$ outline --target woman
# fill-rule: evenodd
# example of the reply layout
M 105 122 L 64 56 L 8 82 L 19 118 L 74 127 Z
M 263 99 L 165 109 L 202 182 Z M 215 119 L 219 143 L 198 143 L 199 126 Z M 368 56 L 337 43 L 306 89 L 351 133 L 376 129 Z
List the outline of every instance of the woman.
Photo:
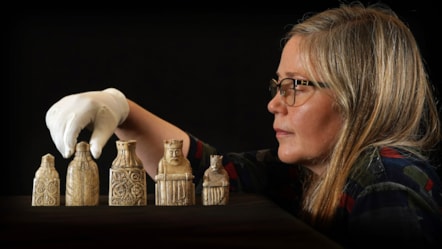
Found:
M 277 152 L 270 149 L 238 153 L 225 153 L 223 164 L 229 174 L 231 191 L 252 191 L 265 193 L 280 205 L 343 245 L 350 247 L 370 247 L 384 243 L 397 246 L 436 246 L 442 230 L 442 183 L 427 158 L 428 152 L 441 141 L 440 123 L 435 101 L 416 41 L 409 29 L 391 10 L 374 5 L 365 7 L 358 3 L 327 10 L 306 18 L 290 30 L 286 38 L 275 80 L 270 81 L 271 100 L 267 108 L 274 116 L 274 128 L 279 145 Z M 183 139 L 183 152 L 191 162 L 196 183 L 201 183 L 202 176 L 209 163 L 209 156 L 220 152 L 183 130 L 160 118 L 128 99 L 117 89 L 72 94 L 55 103 L 47 112 L 46 122 L 58 150 L 67 158 L 73 154 L 78 135 L 85 126 L 94 128 L 90 142 L 92 155 L 98 158 L 105 143 L 114 132 L 120 140 L 137 139 L 137 152 L 147 172 L 153 179 L 156 174 L 158 162 L 163 154 L 163 140 L 171 138 Z

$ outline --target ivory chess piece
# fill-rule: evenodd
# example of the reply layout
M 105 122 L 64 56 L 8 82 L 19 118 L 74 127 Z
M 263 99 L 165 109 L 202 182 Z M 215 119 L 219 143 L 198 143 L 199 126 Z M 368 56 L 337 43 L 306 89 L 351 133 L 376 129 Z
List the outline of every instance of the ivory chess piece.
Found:
M 147 195 L 146 174 L 141 161 L 135 153 L 136 145 L 136 140 L 120 141 L 116 141 L 117 155 L 112 164 L 110 171 L 109 200 L 109 206 L 143 206 L 147 205 Z
M 229 200 L 229 177 L 227 172 L 224 168 L 222 164 L 223 155 L 210 155 L 210 166 L 205 172 L 203 178 L 202 203 L 204 205 L 226 205 Z
M 193 182 L 194 177 L 192 173 L 192 169 L 189 160 L 184 157 L 182 150 L 183 140 L 173 139 L 164 140 L 164 155 L 159 162 L 157 175 L 155 177 L 155 191 L 156 195 L 155 202 L 157 206 L 180 206 L 195 205 L 195 186 Z
M 65 196 L 66 206 L 95 206 L 99 204 L 99 180 L 98 167 L 96 163 L 92 158 L 90 152 L 90 145 L 83 141 L 76 144 L 76 151 L 73 159 L 68 165 L 66 181 L 66 191 Z
M 36 172 L 33 183 L 32 206 L 60 206 L 60 182 L 59 175 L 55 168 L 54 158 L 51 154 L 47 154 L 42 157 L 40 166 Z

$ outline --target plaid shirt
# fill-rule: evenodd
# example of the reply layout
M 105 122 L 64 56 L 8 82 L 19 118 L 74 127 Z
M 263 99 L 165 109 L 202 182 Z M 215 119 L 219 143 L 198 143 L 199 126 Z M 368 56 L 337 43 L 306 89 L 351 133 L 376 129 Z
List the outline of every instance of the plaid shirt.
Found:
M 320 231 L 345 247 L 354 248 L 369 248 L 387 246 L 406 248 L 435 248 L 442 243 L 442 183 L 434 168 L 429 163 L 397 149 L 384 147 L 368 150 L 360 157 L 354 166 L 347 180 L 335 218 L 335 223 L 327 229 L 316 228 Z M 230 177 L 230 190 L 236 192 L 240 191 L 264 194 L 284 209 L 296 216 L 299 211 L 302 197 L 301 172 L 299 166 L 284 164 L 278 160 L 276 148 L 237 153 L 224 153 L 223 164 Z M 192 166 L 198 193 L 202 188 L 202 177 L 205 170 L 210 164 L 210 155 L 220 153 L 214 148 L 191 135 L 191 144 L 188 157 Z

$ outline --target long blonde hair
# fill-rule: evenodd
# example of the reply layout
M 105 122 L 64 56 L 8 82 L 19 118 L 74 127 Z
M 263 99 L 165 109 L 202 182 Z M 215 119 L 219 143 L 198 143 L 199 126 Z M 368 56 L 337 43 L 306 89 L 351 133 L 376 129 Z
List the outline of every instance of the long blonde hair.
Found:
M 354 2 L 307 17 L 289 31 L 286 40 L 295 35 L 303 37 L 301 46 L 305 67 L 311 79 L 327 83 L 336 96 L 336 104 L 344 119 L 342 130 L 338 135 L 337 143 L 330 155 L 330 163 L 325 173 L 315 183 L 310 185 L 303 206 L 304 212 L 308 213 L 312 223 L 323 224 L 329 223 L 334 215 L 348 176 L 356 160 L 364 150 L 370 147 L 390 146 L 404 149 L 423 157 L 422 152 L 433 148 L 441 139 L 441 131 L 436 102 L 416 40 L 406 24 L 390 9 L 384 5 L 375 4 L 364 6 L 359 2 Z

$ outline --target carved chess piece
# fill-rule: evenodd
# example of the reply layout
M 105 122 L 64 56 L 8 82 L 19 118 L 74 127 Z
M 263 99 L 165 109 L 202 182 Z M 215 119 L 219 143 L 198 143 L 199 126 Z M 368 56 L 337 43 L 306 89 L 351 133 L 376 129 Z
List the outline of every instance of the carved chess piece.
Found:
M 109 200 L 109 206 L 143 206 L 147 205 L 147 195 L 146 174 L 141 161 L 137 156 L 135 152 L 136 146 L 136 140 L 129 140 L 127 141 L 116 141 L 117 155 L 112 164 L 110 171 Z
M 33 183 L 32 206 L 60 206 L 60 182 L 59 175 L 55 168 L 54 158 L 51 154 L 47 154 L 42 157 L 40 166 L 36 172 Z
M 164 140 L 164 155 L 158 165 L 158 172 L 155 178 L 155 189 L 156 197 L 155 199 L 156 205 L 163 206 L 178 206 L 195 205 L 195 187 L 193 181 L 194 177 L 192 173 L 192 169 L 189 160 L 184 157 L 182 150 L 183 140 L 171 139 L 169 140 Z
M 95 206 L 99 204 L 99 180 L 98 167 L 96 163 L 92 158 L 90 152 L 90 145 L 83 141 L 76 144 L 76 151 L 73 159 L 68 165 L 66 181 L 66 191 L 65 196 L 66 206 Z
M 223 156 L 219 155 L 210 155 L 210 166 L 205 172 L 203 178 L 202 203 L 204 205 L 226 205 L 229 200 L 229 177 L 227 172 L 224 168 L 222 164 L 222 160 Z

